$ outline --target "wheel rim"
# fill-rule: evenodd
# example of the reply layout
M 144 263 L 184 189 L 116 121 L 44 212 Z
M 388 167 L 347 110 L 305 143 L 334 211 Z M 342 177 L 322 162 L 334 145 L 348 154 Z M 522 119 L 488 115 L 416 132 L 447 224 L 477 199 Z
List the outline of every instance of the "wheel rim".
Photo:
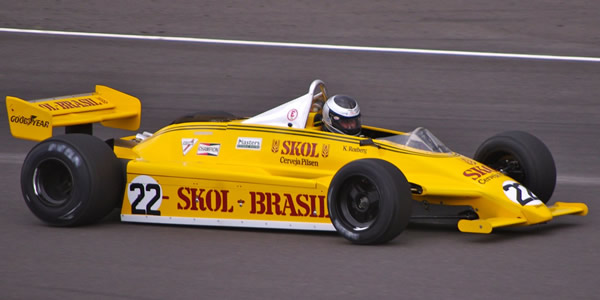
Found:
M 519 182 L 525 182 L 526 178 L 526 175 L 521 164 L 519 159 L 515 156 L 511 154 L 507 153 L 500 153 L 491 156 L 483 162 L 483 163 L 500 172 L 514 179 Z
M 49 207 L 59 207 L 65 205 L 69 200 L 71 195 L 73 184 L 73 177 L 69 169 L 62 161 L 54 159 L 48 159 L 43 161 L 34 169 L 33 180 L 34 193 L 36 194 L 43 204 Z
M 376 185 L 368 178 L 364 176 L 353 176 L 346 180 L 340 188 L 340 200 L 338 203 L 338 207 L 341 213 L 341 220 L 352 227 L 357 231 L 365 230 L 371 226 L 376 219 L 379 213 L 380 195 Z

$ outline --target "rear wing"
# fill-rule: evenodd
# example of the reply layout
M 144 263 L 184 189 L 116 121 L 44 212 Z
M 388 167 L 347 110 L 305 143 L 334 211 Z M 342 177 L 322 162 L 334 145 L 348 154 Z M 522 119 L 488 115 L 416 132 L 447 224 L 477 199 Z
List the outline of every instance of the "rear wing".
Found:
M 52 136 L 53 127 L 66 127 L 66 132 L 82 132 L 91 133 L 92 124 L 100 122 L 104 126 L 129 130 L 137 130 L 140 124 L 141 112 L 141 104 L 137 98 L 105 86 L 97 85 L 94 93 L 67 96 L 61 97 L 28 101 L 10 96 L 6 97 L 6 104 L 11 134 L 17 138 L 38 141 L 44 140 Z

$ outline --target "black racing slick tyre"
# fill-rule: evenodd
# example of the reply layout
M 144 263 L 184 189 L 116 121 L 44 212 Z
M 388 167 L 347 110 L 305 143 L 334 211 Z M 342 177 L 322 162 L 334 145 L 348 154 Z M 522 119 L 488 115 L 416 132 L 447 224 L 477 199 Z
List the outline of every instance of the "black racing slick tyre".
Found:
M 34 215 L 47 224 L 55 226 L 75 226 L 89 224 L 97 221 L 106 216 L 122 198 L 124 191 L 125 178 L 122 166 L 109 145 L 94 136 L 83 134 L 69 134 L 51 138 L 37 144 L 28 154 L 24 162 L 21 173 L 21 189 L 27 205 Z
M 499 171 L 521 183 L 536 195 L 543 203 L 547 203 L 552 196 L 556 183 L 556 169 L 553 157 L 550 151 L 544 143 L 536 137 L 526 132 L 518 131 L 508 131 L 494 136 L 484 141 L 475 153 L 474 159 L 494 169 Z
M 405 229 L 408 224 L 411 212 L 412 200 L 409 183 L 402 172 L 389 162 L 376 159 L 364 159 L 351 162 L 340 169 L 333 178 L 328 191 L 328 209 L 331 220 L 335 228 L 343 237 L 356 244 L 379 244 L 387 242 L 395 238 Z

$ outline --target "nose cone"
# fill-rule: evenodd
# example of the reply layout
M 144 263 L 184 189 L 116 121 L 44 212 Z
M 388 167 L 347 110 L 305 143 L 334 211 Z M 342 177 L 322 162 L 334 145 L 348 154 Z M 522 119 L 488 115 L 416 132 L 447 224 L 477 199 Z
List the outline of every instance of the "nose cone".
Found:
M 525 216 L 527 220 L 527 224 L 534 224 L 541 223 L 549 221 L 553 218 L 551 210 L 544 204 L 538 205 L 528 205 L 522 207 L 522 212 Z

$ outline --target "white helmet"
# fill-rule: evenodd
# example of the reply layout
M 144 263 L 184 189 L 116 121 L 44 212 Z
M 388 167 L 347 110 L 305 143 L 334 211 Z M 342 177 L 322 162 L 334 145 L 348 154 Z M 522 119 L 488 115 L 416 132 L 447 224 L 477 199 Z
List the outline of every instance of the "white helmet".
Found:
M 324 125 L 324 130 L 331 132 L 339 133 L 357 136 L 361 133 L 361 126 L 360 109 L 356 100 L 346 95 L 335 95 L 327 100 L 323 108 L 323 116 L 322 121 Z

